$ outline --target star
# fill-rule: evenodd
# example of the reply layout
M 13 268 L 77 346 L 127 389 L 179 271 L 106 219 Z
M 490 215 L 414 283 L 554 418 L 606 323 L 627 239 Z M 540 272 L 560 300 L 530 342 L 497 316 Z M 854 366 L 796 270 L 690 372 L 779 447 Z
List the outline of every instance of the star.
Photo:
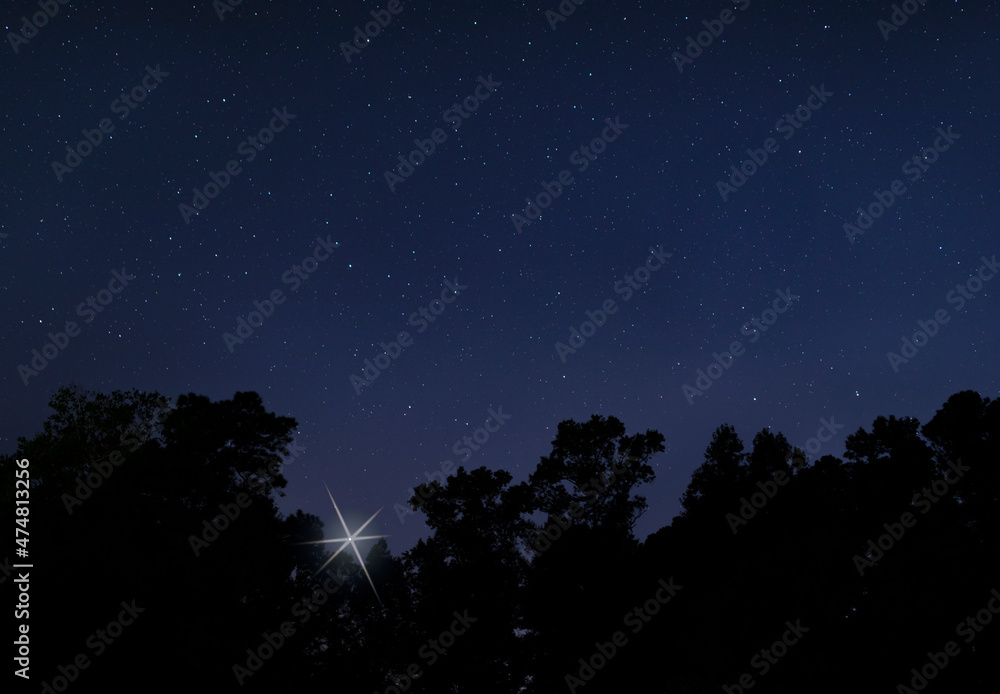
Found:
M 367 525 L 371 522 L 384 507 L 374 513 L 354 534 L 349 531 L 329 488 L 324 484 L 343 527 L 347 537 L 329 540 L 314 541 L 296 544 L 321 544 L 337 542 L 344 542 L 343 546 L 336 551 L 315 573 L 319 574 L 334 558 L 350 544 L 353 548 L 360 564 L 380 604 L 384 607 L 358 548 L 355 541 L 362 540 L 376 539 L 389 536 L 385 535 L 359 536 L 355 534 L 362 532 Z

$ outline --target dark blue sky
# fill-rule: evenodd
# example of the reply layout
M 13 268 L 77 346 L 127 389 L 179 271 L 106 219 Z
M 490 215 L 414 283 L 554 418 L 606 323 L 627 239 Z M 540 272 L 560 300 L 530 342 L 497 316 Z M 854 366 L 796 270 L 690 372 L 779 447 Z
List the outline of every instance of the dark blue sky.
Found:
M 828 423 L 836 433 L 816 453 L 841 455 L 845 436 L 882 414 L 909 415 L 926 422 L 950 394 L 967 388 L 997 397 L 997 292 L 990 268 L 998 252 L 996 3 L 929 1 L 891 31 L 892 3 L 586 2 L 552 28 L 559 2 L 400 2 L 324 3 L 246 1 L 222 15 L 206 0 L 175 6 L 66 4 L 27 41 L 10 38 L 39 4 L 10 2 L 1 10 L 4 167 L 0 171 L 4 415 L 0 431 L 5 452 L 41 428 L 52 392 L 70 382 L 98 391 L 135 388 L 224 399 L 241 390 L 259 392 L 269 410 L 296 418 L 302 454 L 283 470 L 290 483 L 281 508 L 331 517 L 325 482 L 345 514 L 364 519 L 385 506 L 373 526 L 398 554 L 424 532 L 418 515 L 400 522 L 392 509 L 444 462 L 509 470 L 519 482 L 549 452 L 559 421 L 614 414 L 633 433 L 655 428 L 666 436 L 666 452 L 653 458 L 657 481 L 642 490 L 651 506 L 636 528 L 641 538 L 669 522 L 716 426 L 732 422 L 747 444 L 764 427 L 776 428 L 801 448 Z M 905 363 L 887 356 L 936 314 L 945 320 Z M 78 328 L 41 370 L 30 364 L 69 320 Z M 388 23 L 363 49 L 343 49 L 374 13 Z M 385 347 L 397 357 L 358 393 L 355 386 Z M 467 435 L 480 449 L 453 452 Z M 698 47 L 700 31 L 720 34 Z M 858 221 L 860 206 L 878 218 Z

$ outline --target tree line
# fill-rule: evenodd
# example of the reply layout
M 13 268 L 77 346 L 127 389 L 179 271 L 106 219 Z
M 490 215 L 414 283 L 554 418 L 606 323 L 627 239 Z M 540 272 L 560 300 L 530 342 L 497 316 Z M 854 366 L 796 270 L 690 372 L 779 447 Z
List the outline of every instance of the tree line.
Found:
M 53 395 L 44 428 L 0 460 L 4 508 L 14 509 L 16 461 L 31 461 L 31 689 L 102 686 L 116 692 L 153 682 L 212 691 L 597 693 L 650 688 L 669 693 L 830 691 L 971 691 L 993 685 L 1000 642 L 1000 625 L 989 624 L 1000 609 L 1000 467 L 997 460 L 1000 402 L 967 390 L 952 395 L 925 425 L 910 417 L 883 416 L 846 437 L 844 459 L 826 455 L 812 461 L 777 432 L 763 428 L 747 448 L 731 425 L 718 426 L 681 500 L 681 513 L 642 542 L 633 530 L 649 502 L 638 490 L 655 479 L 650 460 L 664 450 L 664 436 L 654 429 L 632 434 L 613 415 L 560 423 L 550 451 L 521 484 L 504 470 L 458 468 L 449 479 L 418 486 L 409 505 L 423 515 L 432 535 L 395 557 L 381 539 L 359 565 L 349 548 L 331 558 L 319 518 L 301 511 L 282 515 L 275 501 L 288 483 L 279 469 L 293 447 L 294 419 L 267 412 L 256 392 L 239 392 L 223 402 L 188 393 L 170 403 L 160 394 L 135 391 L 101 394 L 66 386 Z

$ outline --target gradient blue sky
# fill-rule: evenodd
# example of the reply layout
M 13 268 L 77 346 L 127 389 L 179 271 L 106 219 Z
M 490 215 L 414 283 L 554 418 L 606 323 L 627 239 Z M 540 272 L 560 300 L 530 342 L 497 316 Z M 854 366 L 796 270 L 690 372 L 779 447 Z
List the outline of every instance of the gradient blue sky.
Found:
M 400 523 L 392 508 L 444 461 L 462 462 L 451 450 L 499 408 L 511 417 L 462 465 L 510 470 L 517 482 L 531 474 L 563 420 L 614 414 L 633 433 L 657 428 L 666 438 L 666 452 L 653 458 L 656 482 L 642 489 L 651 507 L 636 527 L 641 538 L 669 522 L 716 426 L 731 422 L 749 445 L 755 432 L 771 426 L 802 448 L 827 419 L 844 426 L 818 453 L 842 454 L 844 437 L 884 413 L 929 420 L 948 396 L 965 388 L 997 396 L 997 288 L 989 281 L 960 306 L 952 293 L 998 253 L 996 3 L 928 1 L 885 39 L 877 23 L 892 16 L 891 2 L 792 3 L 586 2 L 553 29 L 547 15 L 559 2 L 408 2 L 349 63 L 341 46 L 386 3 L 244 2 L 220 19 L 208 0 L 173 7 L 64 5 L 27 43 L 2 48 L 4 165 L 0 170 L 4 414 L 0 435 L 5 452 L 42 427 L 51 393 L 70 381 L 92 390 L 139 389 L 224 399 L 241 390 L 259 392 L 269 410 L 296 418 L 303 454 L 283 469 L 290 483 L 280 507 L 334 518 L 324 482 L 347 516 L 363 519 L 385 507 L 369 530 L 385 534 L 397 554 L 427 531 L 416 515 Z M 886 355 L 942 308 L 949 319 L 911 360 L 894 370 Z M 405 329 L 413 341 L 359 395 L 349 380 Z M 682 389 L 737 339 L 746 350 L 690 405 Z M 561 359 L 556 346 L 610 298 L 617 309 L 576 352 Z M 19 371 L 70 320 L 80 333 L 26 384 Z M 897 180 L 907 189 L 853 242 L 843 229 Z M 223 338 L 277 289 L 284 301 L 232 352 Z M 572 178 L 542 215 L 518 233 L 512 219 L 566 170 Z M 239 170 L 203 210 L 186 219 L 180 208 L 232 161 Z M 60 181 L 52 165 L 104 121 L 108 134 Z M 384 175 L 439 128 L 435 150 L 392 190 Z M 675 57 L 729 6 L 732 20 L 681 72 Z M 617 290 L 658 245 L 670 256 L 627 301 Z M 724 201 L 717 184 L 764 146 L 768 159 Z M 748 327 L 771 307 L 780 289 L 800 297 L 763 333 Z M 307 271 L 292 292 L 295 269 L 317 247 L 317 236 L 337 246 Z M 39 6 L 15 1 L 0 12 L 6 35 Z M 159 66 L 161 78 L 134 108 L 117 104 Z M 592 159 L 583 154 L 615 118 L 626 126 Z M 495 84 L 467 118 L 452 108 Z M 247 141 L 270 123 L 281 128 L 258 150 Z M 118 293 L 104 292 L 116 272 L 135 275 Z M 468 287 L 437 306 L 446 280 Z M 960 136 L 933 153 L 940 129 Z M 432 324 L 410 316 L 443 307 Z M 90 314 L 85 303 L 91 295 L 108 304 Z M 912 181 L 914 156 L 929 162 Z

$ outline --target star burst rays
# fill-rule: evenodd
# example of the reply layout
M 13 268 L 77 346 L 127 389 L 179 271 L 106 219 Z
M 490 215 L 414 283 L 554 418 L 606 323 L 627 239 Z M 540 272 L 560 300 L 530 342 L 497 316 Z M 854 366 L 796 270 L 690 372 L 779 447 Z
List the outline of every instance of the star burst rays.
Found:
M 367 578 L 380 605 L 384 606 L 379 596 L 355 541 L 383 538 L 389 535 L 369 535 L 363 536 L 359 535 L 374 519 L 384 506 L 374 513 L 364 524 L 353 533 L 348 530 L 346 523 L 328 487 L 324 485 L 326 489 L 347 537 L 328 540 L 314 541 L 297 544 L 324 544 L 340 542 L 345 543 L 316 571 L 317 575 L 338 556 L 349 545 L 353 548 L 359 563 Z

